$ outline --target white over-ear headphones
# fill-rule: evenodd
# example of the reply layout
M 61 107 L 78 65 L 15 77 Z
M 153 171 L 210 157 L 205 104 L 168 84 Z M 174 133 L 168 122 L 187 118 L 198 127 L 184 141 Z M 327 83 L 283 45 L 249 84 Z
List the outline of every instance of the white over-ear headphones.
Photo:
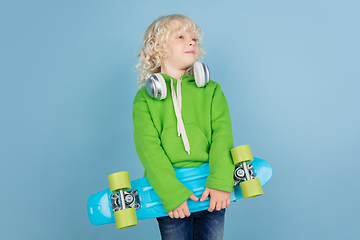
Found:
M 156 74 L 151 75 L 147 80 L 145 84 L 148 93 L 152 98 L 160 100 L 165 99 L 167 94 L 167 90 L 165 81 L 163 77 L 160 73 L 156 73 Z M 195 62 L 194 65 L 194 74 L 195 82 L 198 87 L 204 87 L 209 81 L 210 77 L 210 73 L 207 65 L 203 63 L 199 62 Z

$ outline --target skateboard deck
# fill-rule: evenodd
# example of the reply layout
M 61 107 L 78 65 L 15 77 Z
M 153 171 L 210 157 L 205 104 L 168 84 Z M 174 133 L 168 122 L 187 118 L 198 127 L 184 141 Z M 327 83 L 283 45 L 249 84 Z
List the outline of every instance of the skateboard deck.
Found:
M 138 220 L 166 216 L 168 215 L 164 208 L 160 199 L 150 184 L 147 177 L 131 181 L 131 189 L 125 192 L 125 198 L 126 208 L 136 208 L 136 216 Z M 92 224 L 96 226 L 115 222 L 114 211 L 120 210 L 119 198 L 119 194 L 111 193 L 109 188 L 89 196 L 87 207 L 88 216 Z M 206 188 L 206 181 L 209 174 L 209 164 L 205 163 L 198 168 L 189 168 L 175 169 L 176 176 L 179 180 L 186 187 L 192 191 L 194 195 L 200 198 Z M 268 162 L 262 159 L 254 157 L 253 161 L 249 162 L 248 167 L 251 174 L 251 178 L 258 178 L 262 187 L 272 178 L 272 167 Z M 231 196 L 232 202 L 243 198 L 243 194 L 238 184 L 245 180 L 242 173 L 242 166 L 235 166 L 235 175 L 234 173 L 235 184 Z M 188 200 L 187 202 L 190 212 L 196 212 L 205 210 L 209 208 L 210 200 L 208 197 L 204 202 Z

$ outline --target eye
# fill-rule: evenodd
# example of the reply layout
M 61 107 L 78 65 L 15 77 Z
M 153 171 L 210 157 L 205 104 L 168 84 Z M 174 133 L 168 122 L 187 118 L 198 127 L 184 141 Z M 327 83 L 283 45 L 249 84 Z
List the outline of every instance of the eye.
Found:
M 199 41 L 197 40 L 199 39 L 196 38 L 192 39 L 192 40 L 197 43 Z
M 183 39 L 185 38 L 181 35 L 177 38 L 179 39 Z

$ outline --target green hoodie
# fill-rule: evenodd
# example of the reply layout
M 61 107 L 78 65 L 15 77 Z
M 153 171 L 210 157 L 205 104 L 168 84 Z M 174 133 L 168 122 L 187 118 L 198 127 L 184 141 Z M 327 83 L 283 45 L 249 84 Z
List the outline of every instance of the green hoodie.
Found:
M 179 206 L 191 196 L 192 192 L 177 180 L 174 168 L 197 167 L 209 161 L 210 175 L 207 179 L 206 187 L 227 192 L 232 192 L 234 182 L 233 177 L 234 167 L 229 150 L 233 147 L 233 137 L 229 110 L 227 102 L 219 84 L 211 80 L 206 86 L 201 88 L 197 87 L 193 76 L 183 75 L 181 86 L 182 104 L 181 113 L 191 150 L 190 156 L 185 150 L 182 139 L 177 132 L 177 122 L 170 90 L 170 76 L 163 74 L 167 87 L 167 97 L 163 100 L 157 100 L 148 95 L 145 87 L 141 88 L 136 94 L 133 105 L 134 140 L 137 153 L 150 183 L 161 199 L 166 211 L 170 212 Z M 177 80 L 173 78 L 175 90 Z

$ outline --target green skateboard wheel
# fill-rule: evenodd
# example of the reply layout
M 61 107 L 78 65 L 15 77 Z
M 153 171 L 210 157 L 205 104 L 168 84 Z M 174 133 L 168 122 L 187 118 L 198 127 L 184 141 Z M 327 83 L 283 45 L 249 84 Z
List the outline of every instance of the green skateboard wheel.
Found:
M 240 183 L 240 186 L 243 196 L 244 199 L 250 198 L 262 195 L 263 193 L 259 178 L 255 178 L 257 179 L 253 179 L 246 181 Z
M 131 185 L 130 181 L 129 174 L 128 172 L 117 172 L 108 176 L 109 183 L 110 187 L 110 191 L 114 193 L 115 192 L 119 192 L 121 189 L 126 191 L 127 190 L 131 189 Z
M 122 229 L 132 227 L 138 224 L 136 215 L 135 208 L 128 208 L 126 209 L 125 209 L 117 211 L 114 213 L 116 226 L 117 229 Z
M 249 162 L 253 160 L 253 158 L 250 147 L 249 145 L 242 145 L 231 149 L 231 153 L 233 161 L 235 165 L 239 165 L 243 162 Z

